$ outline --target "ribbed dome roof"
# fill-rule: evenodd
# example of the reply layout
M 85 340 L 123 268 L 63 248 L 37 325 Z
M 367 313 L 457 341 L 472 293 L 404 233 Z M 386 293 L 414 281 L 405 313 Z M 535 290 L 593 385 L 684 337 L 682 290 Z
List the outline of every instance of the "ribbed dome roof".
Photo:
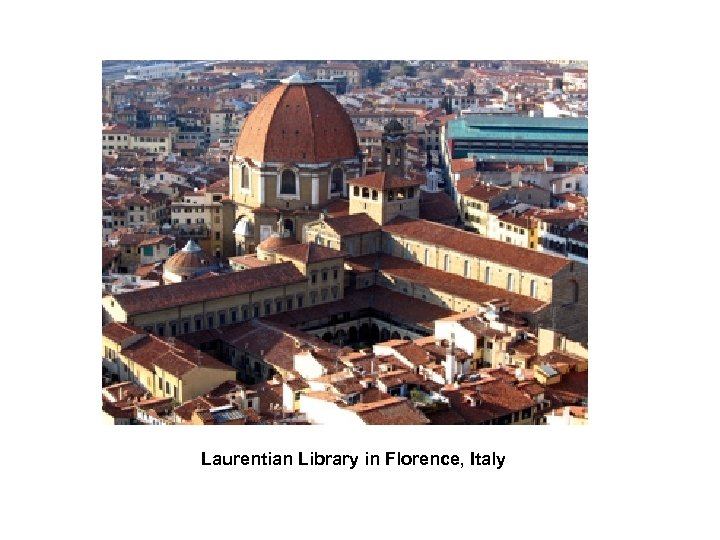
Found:
M 177 274 L 189 275 L 203 269 L 212 270 L 217 269 L 218 265 L 217 259 L 209 255 L 196 243 L 191 238 L 182 249 L 167 259 L 164 265 L 164 271 L 168 271 Z
M 258 103 L 248 116 L 237 139 L 234 151 L 235 155 L 258 162 L 267 161 L 310 163 L 319 163 L 341 159 L 356 158 L 359 151 L 356 134 L 349 116 L 334 96 L 315 83 L 298 79 L 278 85 L 268 92 Z
M 298 242 L 295 238 L 290 236 L 286 237 L 281 237 L 277 235 L 272 235 L 267 238 L 258 245 L 258 249 L 265 251 L 273 251 L 281 247 L 297 244 Z

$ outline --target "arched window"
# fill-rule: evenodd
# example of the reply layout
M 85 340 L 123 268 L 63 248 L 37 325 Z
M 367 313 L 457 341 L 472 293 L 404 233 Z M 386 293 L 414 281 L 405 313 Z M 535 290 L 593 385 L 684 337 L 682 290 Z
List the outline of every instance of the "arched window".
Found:
M 241 183 L 240 185 L 241 189 L 249 189 L 250 185 L 249 178 L 249 172 L 248 167 L 244 166 L 241 169 Z
M 342 189 L 344 177 L 344 172 L 342 168 L 337 167 L 332 170 L 331 181 L 331 192 L 334 193 L 342 192 Z
M 280 194 L 285 195 L 297 195 L 296 186 L 296 176 L 294 171 L 285 169 L 282 173 L 281 177 L 281 181 Z
M 360 195 L 360 191 L 359 186 L 357 186 L 357 185 L 353 187 L 353 194 L 354 196 L 358 196 Z
M 369 188 L 367 187 L 363 187 L 362 190 L 362 198 L 368 198 L 370 197 Z
M 378 200 L 378 191 L 373 189 L 371 193 L 372 199 L 373 200 Z

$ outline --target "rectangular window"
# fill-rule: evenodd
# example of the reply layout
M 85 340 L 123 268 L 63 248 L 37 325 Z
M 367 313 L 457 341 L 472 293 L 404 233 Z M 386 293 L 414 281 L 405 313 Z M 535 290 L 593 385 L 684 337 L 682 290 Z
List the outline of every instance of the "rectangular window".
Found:
M 530 285 L 530 296 L 534 298 L 537 298 L 537 284 L 536 280 L 531 280 Z
M 225 313 L 219 313 L 218 318 L 219 316 L 219 325 L 224 325 L 226 322 L 226 317 Z
M 288 298 L 286 302 L 287 306 L 287 310 L 292 310 L 293 308 L 293 300 L 292 298 Z
M 214 328 L 214 319 L 213 315 L 208 315 L 207 318 L 207 328 L 210 329 Z
M 196 331 L 200 331 L 202 328 L 202 320 L 198 318 L 198 319 L 195 320 L 195 329 Z
M 303 306 L 303 295 L 298 295 L 297 298 L 297 302 L 298 308 L 302 308 Z
M 221 233 L 218 231 L 216 232 L 215 233 L 215 240 L 218 241 L 221 239 L 220 236 Z
M 276 303 L 276 313 L 278 313 L 282 312 L 282 302 L 281 300 L 277 300 Z
M 485 270 L 485 283 L 488 284 L 490 283 L 491 279 L 491 269 L 488 265 Z
M 336 280 L 338 279 L 338 271 L 337 269 L 333 269 L 333 279 Z

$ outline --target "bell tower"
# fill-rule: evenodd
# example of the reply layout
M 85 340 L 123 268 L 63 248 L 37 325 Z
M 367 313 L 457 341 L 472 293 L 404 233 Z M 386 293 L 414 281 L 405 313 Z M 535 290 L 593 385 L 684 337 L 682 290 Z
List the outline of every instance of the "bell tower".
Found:
M 406 136 L 402 124 L 393 118 L 384 128 L 384 130 L 381 141 L 381 152 L 382 156 L 381 171 L 392 173 L 402 177 L 405 177 L 405 166 Z

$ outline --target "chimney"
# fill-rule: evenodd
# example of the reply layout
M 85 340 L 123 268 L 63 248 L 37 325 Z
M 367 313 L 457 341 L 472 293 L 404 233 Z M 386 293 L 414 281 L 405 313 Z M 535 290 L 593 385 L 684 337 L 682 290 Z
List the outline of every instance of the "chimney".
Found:
M 450 341 L 448 347 L 446 351 L 445 368 L 445 375 L 446 383 L 450 383 L 454 381 L 457 372 L 456 365 L 456 360 L 454 352 L 454 335 L 455 334 L 451 333 Z

